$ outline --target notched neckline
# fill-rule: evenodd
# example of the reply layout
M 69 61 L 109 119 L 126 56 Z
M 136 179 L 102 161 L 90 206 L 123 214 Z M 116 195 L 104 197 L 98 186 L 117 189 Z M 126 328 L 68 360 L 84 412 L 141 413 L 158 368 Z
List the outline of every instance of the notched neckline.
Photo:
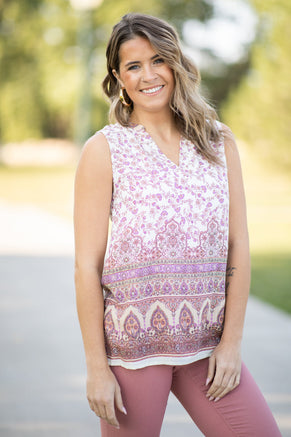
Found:
M 140 124 L 136 124 L 130 123 L 130 128 L 137 132 L 146 134 L 148 138 L 155 147 L 156 151 L 176 169 L 177 169 L 181 170 L 182 158 L 182 154 L 183 142 L 184 138 L 182 135 L 180 136 L 179 149 L 179 163 L 177 164 L 164 153 L 160 148 L 149 132 L 146 129 L 144 125 Z

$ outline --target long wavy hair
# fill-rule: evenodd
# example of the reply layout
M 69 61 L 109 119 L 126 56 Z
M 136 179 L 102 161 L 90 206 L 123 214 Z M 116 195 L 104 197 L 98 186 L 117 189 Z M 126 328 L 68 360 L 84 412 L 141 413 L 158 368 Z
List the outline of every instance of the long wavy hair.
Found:
M 199 153 L 212 163 L 221 163 L 211 143 L 220 140 L 221 134 L 216 124 L 217 116 L 216 112 L 199 93 L 200 73 L 192 61 L 182 53 L 178 35 L 175 29 L 165 21 L 152 16 L 138 13 L 131 13 L 122 17 L 121 21 L 114 26 L 106 49 L 107 65 L 108 73 L 104 79 L 102 85 L 104 91 L 111 101 L 109 116 L 111 121 L 116 120 L 122 125 L 126 127 L 130 126 L 130 117 L 135 105 L 124 90 L 124 97 L 129 106 L 125 106 L 119 99 L 120 86 L 112 71 L 119 73 L 119 52 L 122 44 L 138 36 L 148 39 L 152 46 L 173 71 L 175 86 L 169 103 L 178 129 L 183 136 L 191 141 L 196 146 Z

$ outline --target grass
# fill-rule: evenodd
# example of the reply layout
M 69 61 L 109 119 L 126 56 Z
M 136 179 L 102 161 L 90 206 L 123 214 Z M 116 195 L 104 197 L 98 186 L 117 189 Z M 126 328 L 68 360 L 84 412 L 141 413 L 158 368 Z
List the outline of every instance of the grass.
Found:
M 72 219 L 73 201 L 73 191 L 75 167 L 73 165 L 70 167 L 9 167 L 0 166 L 0 198 L 14 203 L 27 204 L 32 204 L 37 206 L 54 214 L 70 219 Z
M 282 174 L 276 169 L 267 167 L 257 155 L 246 145 L 239 143 L 246 193 L 252 262 L 252 280 L 251 293 L 291 314 L 291 184 L 288 175 Z M 0 198 L 14 203 L 30 203 L 50 212 L 72 220 L 73 196 L 73 190 L 75 166 L 69 167 L 14 168 L 0 167 Z
M 277 254 L 279 253 L 272 254 L 269 253 L 265 254 L 252 254 L 251 258 L 252 262 L 252 274 L 251 293 L 261 299 L 291 314 L 291 254 Z
M 247 205 L 251 252 L 255 254 L 262 254 L 266 253 L 275 254 L 291 254 L 291 180 L 290 175 L 282 173 L 279 169 L 270 167 L 263 161 L 263 157 L 258 156 L 243 143 L 238 143 L 241 157 Z

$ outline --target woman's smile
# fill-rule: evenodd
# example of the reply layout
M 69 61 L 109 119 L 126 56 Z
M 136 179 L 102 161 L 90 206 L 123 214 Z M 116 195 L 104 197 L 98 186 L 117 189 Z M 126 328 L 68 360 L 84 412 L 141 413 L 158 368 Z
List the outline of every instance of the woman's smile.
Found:
M 142 89 L 141 92 L 147 95 L 153 96 L 151 95 L 156 95 L 163 89 L 164 85 L 160 85 L 162 86 L 157 86 L 155 87 Z

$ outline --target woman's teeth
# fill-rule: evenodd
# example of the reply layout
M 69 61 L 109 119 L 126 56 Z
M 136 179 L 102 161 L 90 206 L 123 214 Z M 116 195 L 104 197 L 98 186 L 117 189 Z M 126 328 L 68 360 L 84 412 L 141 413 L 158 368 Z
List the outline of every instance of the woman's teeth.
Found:
M 158 91 L 164 86 L 159 86 L 154 88 L 142 90 L 143 93 L 150 94 Z

